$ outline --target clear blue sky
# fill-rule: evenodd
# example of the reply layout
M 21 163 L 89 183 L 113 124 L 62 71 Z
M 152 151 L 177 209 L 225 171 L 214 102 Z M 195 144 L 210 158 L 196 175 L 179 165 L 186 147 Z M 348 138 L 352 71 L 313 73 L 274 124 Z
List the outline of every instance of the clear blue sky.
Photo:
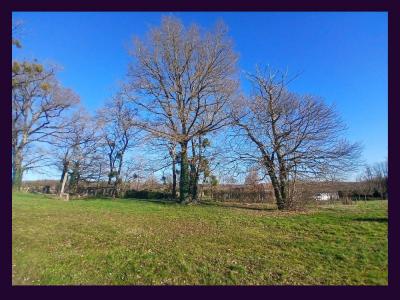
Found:
M 288 69 L 289 73 L 295 74 L 301 72 L 301 76 L 290 85 L 294 91 L 313 94 L 323 97 L 329 103 L 334 103 L 348 126 L 348 138 L 353 141 L 360 141 L 364 144 L 363 158 L 370 164 L 387 158 L 388 107 L 387 76 L 388 59 L 387 38 L 387 13 L 341 12 L 336 13 L 290 12 L 284 13 L 272 12 L 186 13 L 172 13 L 183 20 L 185 24 L 195 22 L 206 28 L 212 27 L 217 20 L 222 20 L 228 25 L 236 50 L 240 56 L 239 66 L 241 70 L 252 71 L 257 63 L 268 64 L 273 67 Z M 13 14 L 13 19 L 24 21 L 24 32 L 22 36 L 23 48 L 13 54 L 19 58 L 36 58 L 41 61 L 60 64 L 63 68 L 59 77 L 64 85 L 73 89 L 79 94 L 84 105 L 90 110 L 96 109 L 116 90 L 118 81 L 123 80 L 130 60 L 128 50 L 133 36 L 143 36 L 149 27 L 160 24 L 161 16 L 169 13 L 119 12 L 88 13 L 78 12 L 58 13 L 22 12 Z

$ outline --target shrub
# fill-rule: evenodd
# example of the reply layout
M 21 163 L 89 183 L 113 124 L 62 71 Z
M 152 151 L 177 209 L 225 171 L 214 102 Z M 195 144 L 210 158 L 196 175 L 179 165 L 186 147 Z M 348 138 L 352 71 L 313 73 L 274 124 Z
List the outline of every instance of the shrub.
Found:
M 131 190 L 129 190 L 125 192 L 125 198 L 147 199 L 167 199 L 172 197 L 172 195 L 168 193 L 156 191 L 140 190 L 142 191 Z

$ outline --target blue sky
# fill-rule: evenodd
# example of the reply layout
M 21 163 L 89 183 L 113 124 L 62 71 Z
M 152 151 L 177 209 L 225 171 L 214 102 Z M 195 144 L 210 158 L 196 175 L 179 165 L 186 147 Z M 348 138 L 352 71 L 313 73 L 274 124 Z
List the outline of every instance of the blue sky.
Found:
M 272 67 L 286 69 L 292 74 L 302 73 L 291 85 L 291 89 L 297 92 L 314 94 L 322 97 L 329 103 L 334 103 L 349 128 L 346 136 L 353 141 L 360 141 L 364 146 L 363 157 L 368 164 L 380 161 L 387 157 L 388 108 L 387 75 L 388 60 L 387 39 L 387 13 L 357 12 L 320 13 L 306 12 L 239 12 L 189 13 L 171 13 L 182 19 L 185 24 L 195 22 L 205 28 L 210 28 L 219 20 L 223 20 L 227 25 L 236 50 L 240 55 L 239 68 L 244 71 L 253 71 L 256 64 L 268 64 Z M 63 13 L 19 12 L 13 14 L 13 20 L 24 20 L 24 30 L 22 37 L 23 48 L 14 52 L 15 57 L 31 59 L 36 58 L 47 63 L 56 63 L 64 68 L 59 75 L 61 82 L 79 94 L 82 102 L 90 111 L 101 106 L 103 102 L 115 92 L 119 81 L 123 80 L 130 59 L 128 51 L 133 36 L 143 36 L 151 26 L 160 24 L 161 16 L 170 13 L 118 12 L 105 12 L 93 13 L 73 12 Z

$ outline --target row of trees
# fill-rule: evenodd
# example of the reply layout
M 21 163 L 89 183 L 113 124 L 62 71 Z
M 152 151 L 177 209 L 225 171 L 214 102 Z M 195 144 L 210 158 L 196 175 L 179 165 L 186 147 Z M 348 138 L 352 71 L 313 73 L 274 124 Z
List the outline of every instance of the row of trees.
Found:
M 63 193 L 69 175 L 69 190 L 73 192 L 78 191 L 79 182 L 106 181 L 108 185 L 113 187 L 113 196 L 118 196 L 120 192 L 120 186 L 124 179 L 135 179 L 129 176 L 136 174 L 133 172 L 141 166 L 138 165 L 134 166 L 126 161 L 126 157 L 129 152 L 140 144 L 145 138 L 140 130 L 134 124 L 135 116 L 136 112 L 121 95 L 118 95 L 104 105 L 102 109 L 98 110 L 94 116 L 90 116 L 86 111 L 80 109 L 70 116 L 71 120 L 64 125 L 64 132 L 59 132 L 53 136 L 50 142 L 53 147 L 54 154 L 52 156 L 56 158 L 56 164 L 60 167 L 61 175 L 60 181 L 61 185 L 60 193 Z
M 71 91 L 63 87 L 57 82 L 54 70 L 35 63 L 13 61 L 13 186 L 19 188 L 23 172 L 29 169 L 38 153 L 28 147 L 37 142 L 50 144 L 57 151 L 63 187 L 69 172 L 71 188 L 81 180 L 93 180 L 107 174 L 107 180 L 117 196 L 124 172 L 127 178 L 134 175 L 135 147 L 146 145 L 148 151 L 158 152 L 158 169 L 170 169 L 172 176 L 172 194 L 176 199 L 179 183 L 179 202 L 197 201 L 199 183 L 217 180 L 213 174 L 216 168 L 228 169 L 257 168 L 272 184 L 276 201 L 279 209 L 289 209 L 296 195 L 296 181 L 304 179 L 320 179 L 330 177 L 336 177 L 356 169 L 361 147 L 342 138 L 345 127 L 333 107 L 317 97 L 293 93 L 288 89 L 289 79 L 286 74 L 266 68 L 259 68 L 253 73 L 245 74 L 252 87 L 250 93 L 244 94 L 240 88 L 237 66 L 238 58 L 224 25 L 219 22 L 212 31 L 204 31 L 194 24 L 186 28 L 178 19 L 167 17 L 162 19 L 161 26 L 152 28 L 144 39 L 137 38 L 130 53 L 133 59 L 125 81 L 118 94 L 92 117 L 83 110 L 68 112 L 78 103 L 78 97 Z M 43 161 L 43 155 L 35 161 Z
M 380 197 L 386 200 L 388 193 L 388 162 L 386 159 L 385 161 L 373 164 L 374 165 L 366 165 L 362 173 L 358 178 L 359 186 L 360 187 L 358 192 L 366 198 L 367 196 Z

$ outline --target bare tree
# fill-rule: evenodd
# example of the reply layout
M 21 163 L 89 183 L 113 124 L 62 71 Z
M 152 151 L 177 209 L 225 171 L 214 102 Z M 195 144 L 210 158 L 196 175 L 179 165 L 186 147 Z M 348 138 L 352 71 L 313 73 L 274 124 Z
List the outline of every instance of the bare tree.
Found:
M 177 163 L 177 158 L 176 143 L 172 142 L 169 142 L 167 145 L 168 151 L 171 161 L 171 165 L 172 171 L 171 169 L 172 175 L 172 189 L 171 194 L 172 192 L 172 198 L 175 199 L 177 198 L 177 171 L 176 167 Z
M 211 148 L 211 143 L 210 139 L 204 136 L 200 136 L 195 139 L 191 139 L 191 150 L 192 154 L 189 159 L 190 171 L 190 182 L 189 189 L 191 194 L 191 198 L 195 201 L 197 201 L 199 189 L 199 181 L 202 175 L 203 179 L 203 185 L 211 175 L 212 169 L 212 164 L 214 159 L 217 154 L 215 150 Z
M 20 39 L 20 36 L 22 29 L 23 24 L 22 20 L 13 20 L 12 25 L 12 46 L 14 46 L 17 48 L 21 48 L 22 46 Z
M 279 209 L 289 209 L 295 194 L 296 181 L 300 178 L 324 178 L 353 170 L 356 164 L 360 149 L 359 144 L 352 144 L 341 138 L 341 133 L 346 129 L 332 106 L 327 105 L 317 97 L 297 95 L 288 91 L 287 86 L 288 80 L 286 75 L 269 69 L 263 71 L 258 68 L 256 73 L 247 75 L 253 87 L 251 97 L 243 98 L 232 106 L 232 117 L 237 129 L 236 140 L 243 138 L 247 146 L 239 150 L 241 160 L 247 159 L 263 167 L 272 184 L 277 205 Z
M 56 165 L 60 168 L 61 174 L 60 182 L 61 186 L 59 192 L 62 196 L 66 185 L 68 176 L 70 175 L 70 189 L 76 192 L 80 180 L 88 181 L 89 180 L 99 180 L 103 167 L 104 162 L 98 150 L 100 138 L 96 131 L 97 127 L 92 118 L 86 111 L 80 109 L 72 116 L 67 126 L 64 127 L 64 132 L 55 135 L 52 139 L 52 145 L 54 146 L 56 161 Z
M 177 143 L 173 141 L 160 137 L 156 135 L 151 135 L 149 139 L 149 144 L 146 150 L 156 153 L 157 158 L 151 162 L 159 167 L 153 169 L 153 171 L 158 171 L 163 170 L 163 175 L 165 170 L 171 167 L 171 195 L 173 199 L 177 199 L 177 164 L 179 157 L 177 150 Z
M 210 175 L 211 169 L 210 163 L 214 161 L 212 156 L 216 155 L 216 151 L 211 151 L 210 142 L 208 138 L 204 136 L 199 136 L 192 139 L 188 146 L 188 161 L 190 170 L 189 175 L 190 180 L 189 185 L 189 190 L 192 200 L 194 201 L 198 200 L 199 182 L 202 176 L 203 178 L 203 184 Z M 159 166 L 152 171 L 158 171 L 163 170 L 163 179 L 166 183 L 167 179 L 171 182 L 172 199 L 176 199 L 177 169 L 177 162 L 180 158 L 180 153 L 177 153 L 177 144 L 166 139 L 155 136 L 151 141 L 151 150 L 158 154 L 156 159 L 152 162 Z M 164 171 L 169 168 L 171 168 L 171 177 L 165 177 Z
M 226 104 L 235 92 L 238 84 L 235 76 L 237 56 L 233 51 L 231 42 L 227 37 L 227 30 L 221 23 L 211 32 L 202 32 L 195 24 L 186 29 L 179 20 L 171 17 L 162 18 L 162 25 L 151 30 L 146 40 L 136 39 L 133 54 L 135 62 L 130 68 L 128 76 L 130 80 L 127 91 L 135 95 L 131 97 L 142 112 L 141 121 L 137 123 L 140 127 L 157 136 L 162 137 L 180 146 L 180 202 L 189 199 L 188 143 L 194 138 L 219 129 L 227 124 L 228 117 L 225 111 Z
M 373 167 L 377 183 L 377 188 L 380 194 L 382 199 L 383 199 L 387 198 L 388 182 L 388 162 L 387 160 L 382 162 L 376 163 Z
M 62 117 L 65 112 L 80 100 L 72 91 L 61 86 L 55 77 L 55 70 L 51 68 L 45 68 L 40 64 L 36 62 L 22 62 L 14 61 L 12 68 L 12 176 L 13 188 L 20 189 L 22 180 L 23 172 L 27 170 L 27 157 L 37 165 L 44 156 L 36 155 L 31 149 L 28 153 L 29 147 L 33 147 L 39 142 L 48 142 L 51 136 L 63 131 L 65 124 Z
M 375 175 L 373 169 L 370 165 L 365 165 L 363 172 L 359 177 L 358 180 L 362 185 L 364 193 L 371 196 L 373 195 L 376 188 L 376 180 Z
M 82 182 L 85 186 L 89 183 L 98 181 L 99 173 L 104 169 L 102 169 L 104 161 L 102 155 L 97 150 L 98 146 L 93 141 L 90 143 L 83 144 L 75 148 L 72 154 L 70 166 L 69 190 L 73 193 L 79 193 L 79 187 Z
M 231 175 L 227 175 L 226 177 L 225 175 L 223 182 L 226 184 L 232 185 L 236 185 L 238 181 L 236 177 Z
M 367 198 L 371 193 L 371 185 L 365 180 L 363 175 L 361 175 L 357 177 L 357 179 L 356 190 L 358 195 L 362 195 L 364 200 L 367 200 Z
M 133 147 L 138 146 L 140 137 L 139 138 L 140 131 L 134 124 L 136 117 L 136 112 L 130 105 L 124 96 L 119 94 L 106 104 L 104 108 L 99 111 L 98 115 L 98 119 L 101 124 L 102 135 L 104 142 L 109 163 L 108 184 L 111 185 L 114 178 L 114 189 L 113 196 L 119 193 L 119 188 L 122 182 L 121 173 L 126 152 Z
M 368 194 L 371 195 L 375 193 L 379 193 L 379 194 L 383 199 L 387 197 L 388 185 L 388 162 L 386 159 L 385 161 L 376 163 L 372 165 L 366 165 L 361 175 L 359 176 L 358 181 L 361 183 Z
M 148 159 L 147 159 L 142 156 L 135 156 L 135 160 L 127 160 L 122 169 L 121 175 L 124 179 L 125 184 L 130 188 L 134 187 L 133 188 L 138 191 L 142 185 L 145 179 L 150 176 L 154 173 L 151 164 Z
M 245 178 L 244 184 L 253 187 L 257 186 L 260 183 L 261 179 L 259 175 L 259 171 L 258 168 L 254 167 L 253 167 L 251 168 L 250 168 L 246 177 Z

